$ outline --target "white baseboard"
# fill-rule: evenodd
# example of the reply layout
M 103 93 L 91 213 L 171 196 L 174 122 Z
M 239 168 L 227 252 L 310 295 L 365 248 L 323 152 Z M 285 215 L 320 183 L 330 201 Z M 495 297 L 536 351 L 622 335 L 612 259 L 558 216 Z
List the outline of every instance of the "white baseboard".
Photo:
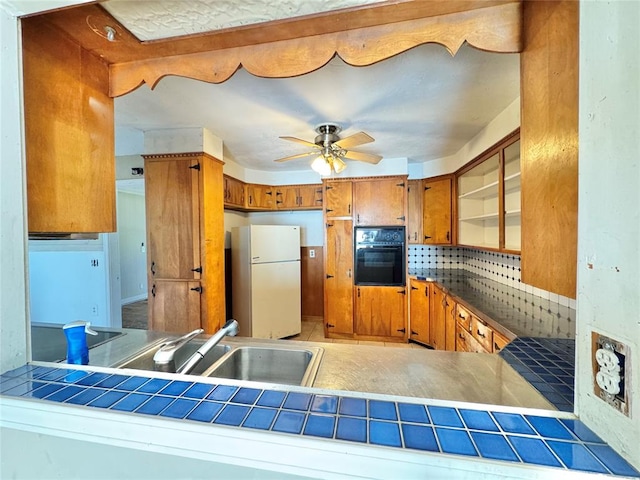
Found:
M 148 296 L 147 293 L 144 293 L 139 295 L 122 299 L 121 301 L 121 305 L 123 306 L 129 304 L 144 300 L 146 300 Z

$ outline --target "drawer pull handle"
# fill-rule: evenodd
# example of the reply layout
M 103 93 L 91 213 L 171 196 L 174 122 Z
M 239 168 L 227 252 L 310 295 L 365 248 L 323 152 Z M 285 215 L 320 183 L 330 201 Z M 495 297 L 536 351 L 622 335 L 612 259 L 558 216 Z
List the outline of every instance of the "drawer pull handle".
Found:
M 477 330 L 478 337 L 479 336 L 483 338 L 485 338 L 485 334 L 481 333 L 481 331 L 479 330 Z

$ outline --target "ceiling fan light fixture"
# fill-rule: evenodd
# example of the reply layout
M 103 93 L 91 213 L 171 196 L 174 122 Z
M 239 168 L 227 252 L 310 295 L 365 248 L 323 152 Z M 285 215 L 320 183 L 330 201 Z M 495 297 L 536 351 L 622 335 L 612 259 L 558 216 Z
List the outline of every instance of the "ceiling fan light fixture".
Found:
M 345 170 L 346 166 L 346 164 L 342 159 L 338 157 L 334 157 L 333 160 L 333 164 L 332 164 L 334 171 L 338 174 Z
M 327 176 L 331 174 L 332 167 L 328 160 L 322 155 L 320 155 L 314 159 L 311 163 L 311 168 L 322 176 Z

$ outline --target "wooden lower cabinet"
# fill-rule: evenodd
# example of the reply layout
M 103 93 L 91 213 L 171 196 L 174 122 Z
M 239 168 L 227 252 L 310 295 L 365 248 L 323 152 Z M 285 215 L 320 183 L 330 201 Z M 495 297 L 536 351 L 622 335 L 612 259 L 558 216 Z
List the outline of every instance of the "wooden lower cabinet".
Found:
M 340 335 L 352 336 L 354 332 L 353 307 L 353 229 L 351 220 L 328 220 L 326 224 L 325 274 L 324 289 L 324 314 L 325 336 Z
M 406 338 L 406 287 L 366 286 L 355 286 L 355 331 L 359 337 L 394 337 L 400 339 Z
M 157 280 L 152 283 L 150 292 L 149 301 L 150 322 L 149 329 L 159 331 L 174 332 L 183 334 L 201 327 L 201 290 L 199 281 L 185 281 Z
M 458 351 L 483 353 L 497 353 L 501 350 L 509 343 L 509 339 L 495 330 L 485 322 L 472 314 L 459 303 L 456 308 L 456 348 Z
M 430 344 L 430 295 L 431 283 L 423 280 L 410 279 L 409 298 L 409 339 L 426 344 Z
M 493 353 L 499 353 L 510 341 L 508 338 L 496 331 L 494 331 L 493 334 Z
M 455 351 L 455 317 L 454 317 L 456 302 L 449 297 L 444 290 L 434 283 L 431 289 L 430 308 L 430 336 L 431 344 L 435 350 L 444 350 Z
M 488 353 L 486 349 L 474 338 L 472 334 L 459 324 L 456 327 L 456 351 L 465 352 Z

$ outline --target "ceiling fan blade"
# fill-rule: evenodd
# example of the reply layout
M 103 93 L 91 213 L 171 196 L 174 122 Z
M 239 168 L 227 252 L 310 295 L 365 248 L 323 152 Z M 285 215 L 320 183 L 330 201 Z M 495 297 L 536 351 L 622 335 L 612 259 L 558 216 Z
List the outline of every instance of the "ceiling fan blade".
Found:
M 278 138 L 282 139 L 295 142 L 298 143 L 311 147 L 320 149 L 321 147 L 315 144 L 295 137 L 287 136 L 281 136 Z
M 343 158 L 365 162 L 373 164 L 378 164 L 383 157 L 378 155 L 360 152 L 352 151 L 347 151 L 347 153 L 343 155 Z
M 290 156 L 274 160 L 276 162 L 284 162 L 300 158 L 302 158 L 314 155 L 318 155 L 318 151 L 312 151 L 304 153 Z
M 376 141 L 372 137 L 364 132 L 360 132 L 344 138 L 334 143 L 336 145 L 344 149 L 348 149 L 360 145 Z

